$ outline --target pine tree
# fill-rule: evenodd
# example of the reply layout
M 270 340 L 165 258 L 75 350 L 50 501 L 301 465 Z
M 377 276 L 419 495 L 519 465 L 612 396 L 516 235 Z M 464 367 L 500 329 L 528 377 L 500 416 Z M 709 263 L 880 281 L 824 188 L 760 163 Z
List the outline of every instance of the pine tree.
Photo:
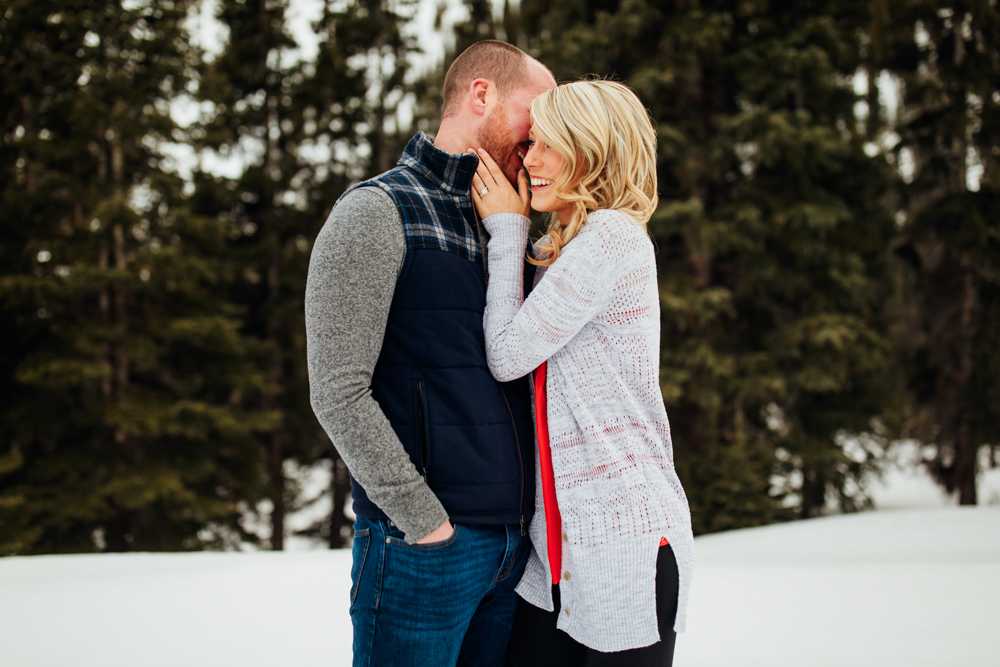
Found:
M 338 12 L 327 5 L 318 24 L 314 26 L 321 39 L 320 53 L 303 86 L 299 103 L 315 120 L 308 141 L 313 145 L 330 146 L 331 161 L 316 164 L 306 185 L 312 205 L 313 239 L 338 198 L 351 184 L 389 169 L 395 165 L 412 131 L 404 112 L 415 100 L 421 82 L 410 82 L 409 57 L 417 46 L 402 30 L 416 4 L 408 1 L 389 3 L 384 0 L 356 0 Z M 349 546 L 352 532 L 345 511 L 351 487 L 346 466 L 331 448 L 327 448 L 331 461 L 331 514 L 325 519 L 304 530 L 300 534 L 322 538 L 333 548 Z
M 497 28 L 492 11 L 492 4 L 486 0 L 463 0 L 468 16 L 464 19 L 450 26 L 445 25 L 443 21 L 444 5 L 439 6 L 435 30 L 441 33 L 442 39 L 447 45 L 443 59 L 434 68 L 422 73 L 413 88 L 416 99 L 414 123 L 415 127 L 433 136 L 437 133 L 443 107 L 442 95 L 444 80 L 448 68 L 457 56 L 474 43 L 486 39 L 505 39 L 505 34 L 498 34 Z M 508 4 L 507 12 L 511 16 L 517 16 L 512 14 Z M 448 33 L 453 41 L 443 37 Z
M 0 424 L 0 553 L 33 553 L 100 550 L 174 550 L 225 546 L 246 538 L 239 523 L 238 500 L 255 496 L 259 460 L 253 449 L 253 430 L 269 427 L 269 414 L 244 410 L 237 396 L 264 383 L 247 360 L 251 346 L 238 332 L 239 310 L 225 298 L 226 271 L 220 258 L 227 226 L 220 220 L 192 215 L 186 206 L 181 180 L 167 170 L 160 146 L 178 130 L 169 117 L 169 102 L 185 88 L 197 56 L 182 28 L 188 2 L 130 3 L 72 0 L 55 6 L 21 1 L 5 2 L 0 17 L 0 63 L 3 85 L 2 272 L 0 288 L 4 341 L 0 386 L 4 399 Z
M 476 42 L 486 39 L 496 39 L 497 35 L 491 0 L 463 0 L 470 17 L 467 20 L 454 25 L 454 33 L 456 38 L 454 50 L 450 57 L 446 57 L 446 62 L 450 62 L 459 54 Z
M 648 226 L 657 244 L 663 321 L 661 385 L 673 426 L 677 466 L 690 498 L 697 533 L 814 515 L 832 500 L 848 510 L 866 503 L 861 483 L 876 464 L 881 442 L 872 422 L 890 407 L 885 379 L 890 353 L 878 319 L 887 272 L 884 254 L 893 228 L 885 197 L 893 178 L 885 156 L 865 154 L 865 131 L 856 117 L 852 79 L 862 66 L 860 46 L 870 22 L 869 3 L 797 2 L 790 3 L 712 2 L 669 4 L 624 0 L 620 3 L 524 1 L 519 18 L 529 49 L 565 81 L 587 74 L 616 77 L 632 86 L 649 107 L 659 135 L 661 205 Z
M 230 31 L 225 51 L 203 71 L 201 94 L 215 105 L 216 113 L 207 121 L 201 146 L 225 153 L 242 152 L 247 163 L 239 179 L 222 179 L 201 172 L 196 183 L 198 211 L 220 212 L 243 231 L 231 244 L 243 278 L 233 296 L 248 308 L 243 332 L 266 343 L 268 388 L 253 398 L 263 409 L 280 413 L 280 423 L 261 441 L 268 462 L 271 548 L 282 549 L 288 529 L 284 521 L 298 494 L 294 479 L 286 475 L 286 465 L 303 470 L 328 460 L 332 474 L 333 509 L 329 519 L 301 531 L 302 535 L 326 539 L 333 546 L 344 546 L 349 536 L 344 511 L 349 485 L 345 469 L 311 412 L 306 372 L 303 298 L 311 244 L 336 200 L 352 182 L 393 167 L 407 138 L 395 114 L 408 91 L 405 58 L 412 46 L 399 29 L 405 19 L 381 0 L 359 0 L 335 12 L 328 4 L 315 27 L 322 41 L 315 63 L 289 57 L 294 43 L 287 30 L 286 3 L 248 0 L 223 6 L 219 18 Z
M 993 464 L 1000 441 L 1000 362 L 995 350 L 1000 318 L 1000 142 L 1000 12 L 993 1 L 962 2 L 915 1 L 894 5 L 891 26 L 886 28 L 887 68 L 900 79 L 902 96 L 897 130 L 901 140 L 894 150 L 906 180 L 901 193 L 900 238 L 896 245 L 902 287 L 895 300 L 896 336 L 903 348 L 910 402 L 902 433 L 932 446 L 934 454 L 923 462 L 947 492 L 957 494 L 960 504 L 977 504 L 976 482 L 982 448 L 991 446 Z
M 203 172 L 196 174 L 194 204 L 197 212 L 233 221 L 234 234 L 227 249 L 240 279 L 233 285 L 230 297 L 245 308 L 241 332 L 260 343 L 264 353 L 257 361 L 267 384 L 242 399 L 278 417 L 272 429 L 259 435 L 259 457 L 266 461 L 266 497 L 270 505 L 270 548 L 283 550 L 287 507 L 295 495 L 285 471 L 286 461 L 293 458 L 310 464 L 309 431 L 315 429 L 303 407 L 309 405 L 304 372 L 304 336 L 301 305 L 311 220 L 302 214 L 307 205 L 291 183 L 299 171 L 295 134 L 304 117 L 293 101 L 303 78 L 301 63 L 286 63 L 295 43 L 288 33 L 285 18 L 287 2 L 246 1 L 222 3 L 218 18 L 230 34 L 223 53 L 202 68 L 198 96 L 215 106 L 203 123 L 205 135 L 197 145 L 240 156 L 245 163 L 241 177 L 229 181 Z

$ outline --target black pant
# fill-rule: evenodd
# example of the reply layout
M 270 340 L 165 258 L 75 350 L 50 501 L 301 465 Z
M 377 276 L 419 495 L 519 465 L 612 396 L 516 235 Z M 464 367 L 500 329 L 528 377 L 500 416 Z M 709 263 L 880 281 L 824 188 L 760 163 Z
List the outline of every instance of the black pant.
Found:
M 547 612 L 520 599 L 508 650 L 507 667 L 671 667 L 676 636 L 673 627 L 677 611 L 679 577 L 676 562 L 671 548 L 668 544 L 659 549 L 657 560 L 656 589 L 657 621 L 660 640 L 651 646 L 612 653 L 604 653 L 590 649 L 555 627 L 560 607 L 558 586 L 553 586 L 555 612 Z

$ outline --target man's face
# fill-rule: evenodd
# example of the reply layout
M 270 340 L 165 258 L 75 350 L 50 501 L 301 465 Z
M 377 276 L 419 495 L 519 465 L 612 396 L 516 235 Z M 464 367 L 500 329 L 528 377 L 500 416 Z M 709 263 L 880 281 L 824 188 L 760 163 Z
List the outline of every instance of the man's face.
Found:
M 524 156 L 527 152 L 527 141 L 530 128 L 530 104 L 535 97 L 544 91 L 557 86 L 550 73 L 536 61 L 529 59 L 527 80 L 523 86 L 498 102 L 479 131 L 477 138 L 482 148 L 486 150 L 502 169 L 504 174 L 516 189 L 518 171 L 522 168 Z

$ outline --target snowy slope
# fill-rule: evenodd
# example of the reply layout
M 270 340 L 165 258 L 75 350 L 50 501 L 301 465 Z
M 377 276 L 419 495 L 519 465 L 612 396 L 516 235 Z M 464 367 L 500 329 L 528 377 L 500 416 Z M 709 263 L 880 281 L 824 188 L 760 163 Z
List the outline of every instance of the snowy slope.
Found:
M 46 556 L 0 559 L 0 665 L 7 667 L 230 667 L 298 667 L 350 665 L 351 630 L 348 612 L 350 551 L 318 551 L 302 553 L 221 553 Z
M 706 536 L 697 539 L 697 564 L 687 634 L 679 638 L 675 663 L 679 667 L 725 666 L 876 667 L 1000 667 L 1000 507 L 888 511 L 836 516 Z
M 819 667 L 1000 666 L 1000 507 L 888 511 L 829 517 L 697 538 L 698 559 L 687 632 L 678 639 L 676 667 L 714 666 Z M 335 667 L 350 664 L 349 552 L 314 551 L 293 553 L 157 554 L 28 557 L 0 559 L 0 663 L 6 667 L 227 666 Z

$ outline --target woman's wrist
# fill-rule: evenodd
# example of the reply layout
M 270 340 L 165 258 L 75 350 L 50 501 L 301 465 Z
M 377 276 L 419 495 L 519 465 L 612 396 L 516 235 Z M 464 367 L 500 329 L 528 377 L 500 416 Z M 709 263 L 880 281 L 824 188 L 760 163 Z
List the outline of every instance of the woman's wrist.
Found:
M 498 236 L 504 237 L 516 234 L 519 238 L 527 235 L 530 224 L 530 218 L 519 213 L 505 212 L 491 215 L 483 219 L 484 226 L 492 238 Z

